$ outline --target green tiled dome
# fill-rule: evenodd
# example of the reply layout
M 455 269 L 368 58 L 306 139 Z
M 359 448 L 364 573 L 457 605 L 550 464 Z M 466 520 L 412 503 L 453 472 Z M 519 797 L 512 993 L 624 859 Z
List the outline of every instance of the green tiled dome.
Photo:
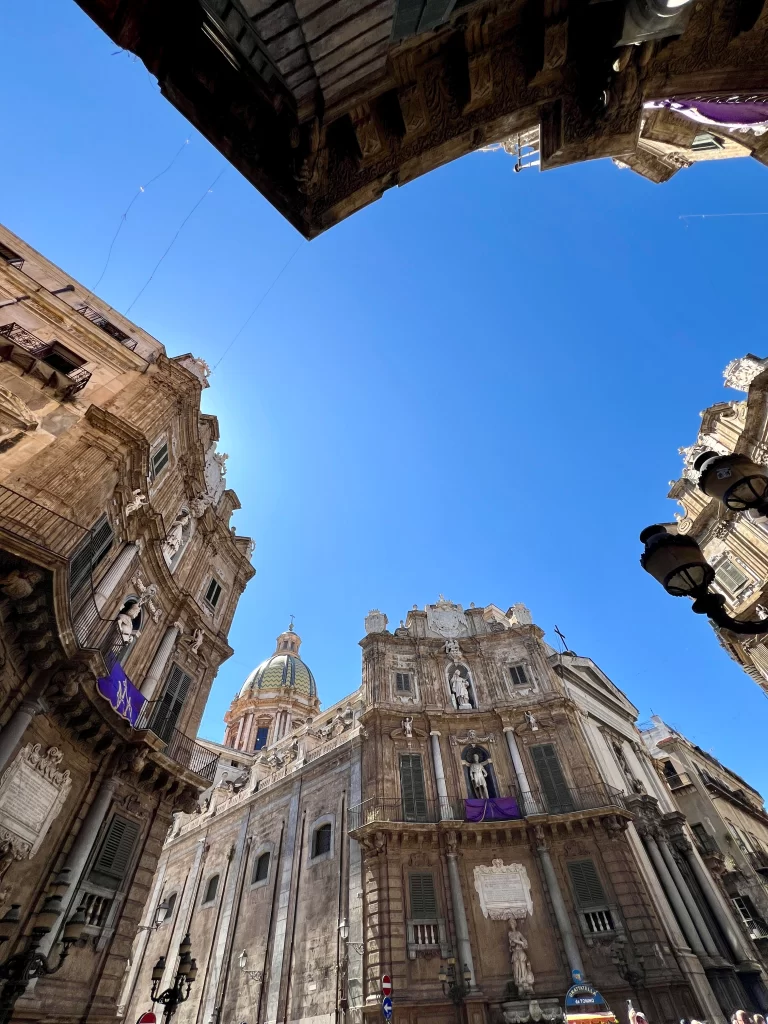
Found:
M 240 692 L 241 698 L 257 691 L 273 691 L 286 688 L 290 688 L 297 694 L 313 699 L 317 696 L 315 680 L 310 670 L 298 656 L 298 649 L 301 641 L 292 628 L 278 638 L 276 652 L 253 670 L 247 678 Z

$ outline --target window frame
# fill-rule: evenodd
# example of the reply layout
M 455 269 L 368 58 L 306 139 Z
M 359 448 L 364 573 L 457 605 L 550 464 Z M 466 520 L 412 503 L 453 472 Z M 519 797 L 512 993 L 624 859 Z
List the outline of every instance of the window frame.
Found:
M 507 666 L 510 674 L 512 689 L 513 694 L 524 688 L 534 689 L 534 682 L 531 676 L 528 663 L 524 661 L 520 661 L 512 663 Z M 523 682 L 515 678 L 517 672 L 523 675 Z
M 406 883 L 404 887 L 407 898 L 406 933 L 407 954 L 409 959 L 416 959 L 417 955 L 433 955 L 438 949 L 441 957 L 449 956 L 445 919 L 442 915 L 438 890 L 438 879 L 433 865 L 418 869 L 406 869 Z M 430 917 L 414 915 L 412 877 L 427 875 L 432 879 L 435 915 Z M 419 930 L 426 928 L 434 929 L 432 936 L 436 938 L 437 942 L 417 942 Z
M 148 480 L 153 487 L 169 467 L 171 462 L 171 447 L 168 435 L 163 435 L 151 446 L 149 457 L 149 465 Z M 165 448 L 165 460 L 157 470 L 155 463 L 156 458 Z
M 202 597 L 203 602 L 207 609 L 213 614 L 217 613 L 221 602 L 221 598 L 224 592 L 224 585 L 215 573 L 211 573 L 207 581 Z M 208 595 L 214 585 L 219 588 L 215 595 L 215 603 L 212 603 Z
M 589 855 L 567 860 L 564 864 L 569 883 L 574 908 L 582 934 L 587 944 L 591 945 L 597 940 L 623 935 L 624 930 L 617 905 L 610 900 L 594 857 Z M 578 892 L 571 867 L 588 862 L 591 866 L 596 880 L 601 892 L 602 899 L 583 902 Z M 590 926 L 592 915 L 607 914 L 612 927 L 596 929 Z
M 107 813 L 74 894 L 73 906 L 79 907 L 87 902 L 89 897 L 93 900 L 103 899 L 109 901 L 103 916 L 95 923 L 85 924 L 84 935 L 91 939 L 97 952 L 101 952 L 109 942 L 114 933 L 146 841 L 146 834 L 141 821 L 115 809 L 113 805 Z M 118 818 L 136 829 L 132 847 L 125 860 L 125 866 L 121 879 L 113 884 L 103 884 L 104 872 L 99 880 L 92 877 L 113 824 Z M 56 928 L 57 933 L 64 926 L 62 918 Z
M 414 691 L 412 683 L 412 673 L 409 671 L 394 671 L 394 689 L 396 694 L 413 695 Z M 403 679 L 403 685 L 400 684 Z
M 738 601 L 740 596 L 754 581 L 745 567 L 733 556 L 729 552 L 725 552 L 714 567 L 715 571 L 714 584 L 724 595 L 734 601 Z M 718 575 L 725 565 L 739 572 L 744 577 L 744 581 L 735 590 Z
M 270 883 L 272 876 L 272 870 L 274 855 L 274 844 L 265 844 L 257 848 L 252 860 L 249 888 L 251 890 L 265 887 Z M 266 876 L 262 879 L 255 879 L 256 871 L 259 863 L 264 856 L 268 856 L 267 871 Z
M 221 874 L 218 870 L 208 877 L 203 898 L 200 903 L 200 908 L 207 907 L 216 905 L 218 899 Z M 209 895 L 211 885 L 215 880 L 216 887 L 212 896 Z
M 308 865 L 313 866 L 323 862 L 334 859 L 336 851 L 336 839 L 335 814 L 330 813 L 317 818 L 312 823 L 308 831 L 307 858 Z M 314 855 L 316 833 L 325 825 L 330 825 L 330 850 Z

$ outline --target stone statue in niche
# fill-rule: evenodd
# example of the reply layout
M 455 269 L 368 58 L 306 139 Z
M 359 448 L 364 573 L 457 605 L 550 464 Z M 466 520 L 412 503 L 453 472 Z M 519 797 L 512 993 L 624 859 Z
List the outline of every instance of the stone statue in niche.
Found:
M 134 641 L 138 631 L 135 625 L 135 621 L 138 617 L 141 611 L 141 605 L 139 601 L 132 599 L 125 603 L 117 617 L 117 625 L 124 644 L 129 644 Z
M 23 599 L 31 596 L 37 583 L 41 581 L 44 575 L 40 570 L 31 569 L 15 569 L 0 577 L 0 590 L 4 596 L 16 600 Z
M 447 639 L 444 645 L 445 652 L 454 662 L 458 661 L 461 655 L 461 650 L 458 641 L 454 639 Z
M 190 522 L 190 513 L 185 509 L 180 512 L 177 516 L 169 530 L 165 540 L 162 546 L 163 553 L 166 563 L 170 566 L 174 557 L 179 551 L 182 545 L 184 538 L 184 531 Z
M 513 980 L 520 998 L 531 997 L 534 993 L 534 977 L 527 954 L 528 946 L 527 940 L 517 928 L 515 919 L 511 918 L 508 936 L 509 952 L 512 968 Z
M 524 714 L 531 731 L 538 731 L 539 728 L 537 720 L 535 716 L 532 712 L 526 711 Z
M 472 762 L 469 768 L 469 775 L 473 790 L 478 799 L 489 800 L 489 793 L 487 783 L 487 772 L 480 761 L 479 754 L 474 754 Z
M 413 737 L 413 717 L 405 717 L 402 724 L 404 734 L 408 739 Z
M 140 489 L 136 489 L 132 491 L 132 500 L 126 504 L 124 509 L 126 516 L 130 516 L 131 514 L 140 510 L 148 503 L 147 496 L 143 495 Z
M 456 700 L 458 709 L 471 709 L 472 706 L 469 699 L 469 687 L 467 681 L 461 673 L 457 667 L 450 678 L 450 688 Z

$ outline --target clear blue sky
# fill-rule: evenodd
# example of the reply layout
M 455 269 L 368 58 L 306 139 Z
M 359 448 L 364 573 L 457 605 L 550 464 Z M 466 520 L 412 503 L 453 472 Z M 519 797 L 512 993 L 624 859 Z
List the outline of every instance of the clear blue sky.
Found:
M 723 390 L 721 372 L 727 361 L 750 350 L 763 355 L 766 217 L 681 221 L 680 214 L 764 211 L 768 169 L 750 160 L 701 165 L 658 187 L 605 161 L 547 173 L 513 174 L 511 157 L 480 152 L 401 188 L 300 250 L 214 374 L 204 407 L 219 416 L 230 485 L 239 493 L 238 531 L 255 537 L 257 574 L 241 603 L 230 638 L 236 652 L 215 683 L 201 732 L 220 740 L 223 712 L 248 671 L 270 653 L 291 612 L 326 705 L 358 686 L 364 615 L 374 606 L 386 611 L 394 627 L 411 606 L 445 596 L 467 605 L 527 603 L 550 641 L 556 623 L 573 649 L 594 659 L 647 716 L 652 709 L 767 793 L 765 696 L 724 654 L 708 626 L 640 571 L 638 533 L 643 526 L 673 516 L 666 483 L 680 474 L 679 447 L 695 440 L 701 408 L 741 395 Z M 141 63 L 116 49 L 73 3 L 31 0 L 3 10 L 0 50 L 6 84 L 0 181 L 0 220 L 89 287 L 99 278 L 110 242 L 130 199 L 191 140 L 172 168 L 134 202 L 98 292 L 108 303 L 125 312 L 189 211 L 222 169 L 225 173 L 200 205 L 130 315 L 175 354 L 190 350 L 214 364 L 300 241 L 298 234 L 168 104 Z

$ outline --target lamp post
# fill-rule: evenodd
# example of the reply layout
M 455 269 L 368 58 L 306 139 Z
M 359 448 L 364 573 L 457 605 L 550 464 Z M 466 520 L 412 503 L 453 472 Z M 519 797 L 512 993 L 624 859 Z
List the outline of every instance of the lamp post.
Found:
M 637 986 L 644 983 L 646 975 L 643 956 L 636 956 L 634 966 L 628 962 L 623 944 L 615 946 L 611 959 L 620 977 L 628 984 L 637 1005 L 636 1009 L 641 1009 Z
M 12 1017 L 16 1001 L 26 990 L 31 980 L 55 973 L 61 968 L 69 953 L 70 947 L 81 938 L 86 922 L 84 910 L 80 908 L 65 924 L 61 938 L 62 948 L 55 965 L 50 959 L 39 952 L 40 942 L 55 926 L 62 913 L 62 900 L 69 888 L 68 873 L 62 872 L 57 881 L 52 887 L 53 893 L 45 898 L 42 908 L 34 917 L 31 933 L 27 937 L 21 950 L 0 963 L 0 980 L 5 982 L 0 991 L 0 1024 L 8 1024 Z M 20 922 L 20 904 L 13 904 L 0 921 L 0 944 L 9 940 L 13 927 Z
M 706 614 L 715 625 L 743 635 L 758 635 L 768 633 L 768 620 L 746 621 L 733 619 L 725 612 L 725 597 L 708 592 L 716 574 L 705 558 L 697 542 L 689 536 L 680 534 L 676 524 L 657 524 L 644 529 L 639 538 L 646 547 L 640 559 L 642 566 L 673 596 L 693 597 L 693 612 Z M 698 486 L 708 497 L 716 499 L 731 512 L 755 511 L 761 516 L 768 516 L 768 467 L 757 465 L 748 456 L 740 454 L 721 455 L 706 450 L 693 462 L 693 469 L 699 472 Z
M 166 963 L 165 957 L 160 957 L 152 970 L 152 983 L 151 996 L 152 1002 L 159 1002 L 164 1007 L 163 1012 L 164 1021 L 169 1024 L 179 1005 L 189 998 L 191 987 L 196 978 L 198 969 L 195 959 L 191 957 L 191 944 L 188 931 L 179 947 L 179 960 L 174 981 L 171 987 L 162 992 L 158 992 L 165 969 Z
M 240 970 L 250 979 L 259 983 L 263 982 L 264 973 L 263 970 L 255 970 L 247 968 L 247 964 L 248 956 L 247 952 L 244 948 L 238 959 Z
M 471 972 L 465 963 L 461 977 L 457 974 L 455 957 L 449 957 L 446 964 L 441 963 L 438 975 L 444 995 L 448 997 L 456 1008 L 458 1021 L 462 1020 L 462 1007 L 471 989 Z

